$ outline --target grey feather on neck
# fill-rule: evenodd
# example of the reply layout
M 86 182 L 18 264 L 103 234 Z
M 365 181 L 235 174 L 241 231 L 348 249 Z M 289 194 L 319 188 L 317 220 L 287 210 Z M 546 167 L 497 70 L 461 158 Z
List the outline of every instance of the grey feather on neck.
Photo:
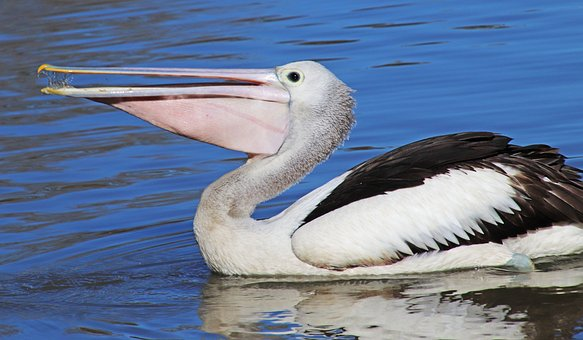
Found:
M 312 105 L 298 105 L 292 101 L 289 106 L 292 113 L 289 136 L 277 153 L 271 156 L 251 158 L 239 168 L 223 176 L 207 188 L 202 195 L 197 213 L 217 221 L 228 219 L 242 219 L 249 218 L 258 204 L 274 197 L 295 184 L 312 171 L 315 166 L 329 157 L 333 151 L 345 141 L 355 121 L 353 111 L 355 102 L 351 95 L 352 90 L 336 78 L 334 83 L 329 87 L 319 102 Z

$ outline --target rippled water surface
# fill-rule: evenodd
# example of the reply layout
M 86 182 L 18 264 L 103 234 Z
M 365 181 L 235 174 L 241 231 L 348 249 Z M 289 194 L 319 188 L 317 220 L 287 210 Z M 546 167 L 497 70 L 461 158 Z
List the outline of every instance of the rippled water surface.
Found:
M 215 179 L 244 162 L 241 154 L 176 137 L 114 109 L 84 100 L 41 95 L 39 91 L 47 79 L 37 79 L 36 68 L 42 63 L 91 66 L 235 67 L 269 67 L 303 59 L 320 60 L 356 91 L 358 124 L 346 144 L 300 184 L 257 209 L 257 218 L 272 216 L 309 191 L 358 162 L 402 144 L 428 136 L 466 130 L 490 130 L 510 135 L 520 144 L 543 143 L 554 145 L 571 157 L 570 164 L 583 168 L 583 3 L 576 1 L 377 2 L 251 1 L 22 1 L 1 1 L 0 7 L 0 337 L 29 338 L 193 338 L 198 336 L 240 338 L 300 337 L 311 338 L 555 338 L 583 338 L 583 256 L 538 263 L 539 271 L 523 274 L 477 271 L 371 280 L 305 282 L 295 279 L 260 279 L 224 278 L 209 274 L 193 237 L 191 221 L 202 189 Z

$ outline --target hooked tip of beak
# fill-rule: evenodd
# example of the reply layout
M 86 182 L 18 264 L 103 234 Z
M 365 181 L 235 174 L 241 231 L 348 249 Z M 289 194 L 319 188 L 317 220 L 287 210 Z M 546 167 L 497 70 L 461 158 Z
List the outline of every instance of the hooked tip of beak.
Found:
M 46 69 L 51 67 L 51 65 L 47 64 L 41 64 L 37 69 L 37 76 L 39 75 L 46 70 Z M 41 89 L 40 92 L 44 94 L 54 94 L 53 89 L 49 87 L 45 87 Z
M 58 72 L 69 73 L 66 69 L 62 69 L 58 67 L 48 64 L 41 64 L 37 69 L 37 76 L 39 76 L 43 73 L 49 77 L 49 86 L 43 88 L 39 91 L 44 94 L 57 95 L 63 95 L 62 89 L 58 86 L 56 87 L 52 84 L 53 80 L 51 80 L 51 72 Z
M 41 64 L 37 69 L 37 74 L 41 74 L 43 72 L 50 71 L 48 72 L 53 72 L 57 71 L 58 72 L 66 72 L 66 70 L 58 70 L 58 67 L 48 64 Z
M 51 66 L 48 64 L 44 64 L 40 65 L 37 69 L 37 74 L 39 74 L 45 70 L 47 68 Z

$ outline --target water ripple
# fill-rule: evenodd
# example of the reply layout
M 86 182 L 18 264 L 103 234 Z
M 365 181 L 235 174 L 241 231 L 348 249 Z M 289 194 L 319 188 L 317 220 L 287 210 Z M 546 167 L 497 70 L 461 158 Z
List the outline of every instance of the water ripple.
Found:
M 360 41 L 357 39 L 336 39 L 332 40 L 325 40 L 305 41 L 295 41 L 294 43 L 298 44 L 299 45 L 328 45 L 345 44 L 354 43 Z
M 455 27 L 455 29 L 462 30 L 490 30 L 505 29 L 510 28 L 510 26 L 502 24 L 490 24 L 488 25 L 469 25 L 465 26 Z
M 394 67 L 405 66 L 412 66 L 417 65 L 428 64 L 428 62 L 407 61 L 395 61 L 395 62 L 377 65 L 371 66 L 374 68 Z
M 371 28 L 375 29 L 403 27 L 410 26 L 414 26 L 421 25 L 430 24 L 430 22 L 404 22 L 402 23 L 379 23 L 365 24 L 346 26 L 345 28 L 351 29 L 354 28 Z

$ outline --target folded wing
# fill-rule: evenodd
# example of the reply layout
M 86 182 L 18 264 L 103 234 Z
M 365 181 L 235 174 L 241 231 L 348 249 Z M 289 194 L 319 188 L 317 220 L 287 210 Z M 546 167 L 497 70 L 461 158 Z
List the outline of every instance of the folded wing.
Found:
M 291 235 L 294 253 L 303 261 L 322 268 L 337 269 L 391 264 L 405 257 L 420 253 L 447 250 L 459 246 L 491 242 L 499 242 L 535 229 L 564 224 L 583 224 L 583 188 L 578 170 L 564 164 L 564 157 L 555 150 L 544 145 L 521 147 L 508 144 L 509 138 L 489 133 L 461 133 L 423 140 L 394 150 L 359 165 L 305 218 L 303 224 Z

